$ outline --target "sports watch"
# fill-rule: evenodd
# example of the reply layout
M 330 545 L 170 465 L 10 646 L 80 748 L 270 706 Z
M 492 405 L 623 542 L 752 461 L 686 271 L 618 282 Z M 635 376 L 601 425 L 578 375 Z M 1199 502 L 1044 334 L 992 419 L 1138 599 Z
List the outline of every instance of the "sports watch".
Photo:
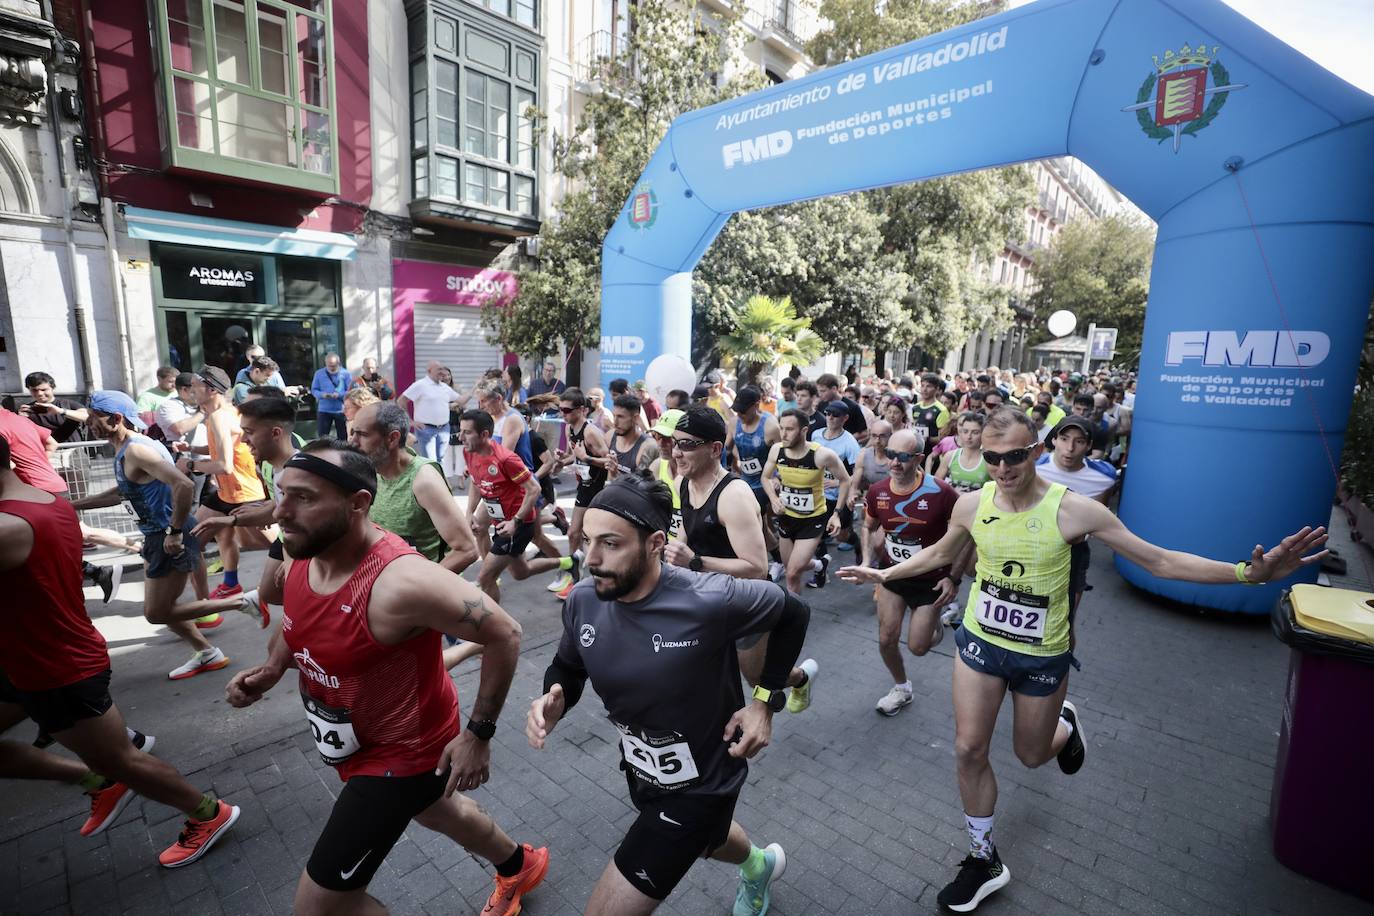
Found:
M 493 720 L 487 719 L 478 721 L 469 719 L 466 728 L 482 741 L 489 741 L 493 736 L 496 729 L 496 724 Z
M 164 530 L 164 536 L 180 536 L 183 532 L 182 528 L 172 526 L 168 525 Z
M 699 554 L 694 554 L 688 565 L 689 570 L 696 572 L 701 572 L 704 568 L 703 557 Z
M 769 690 L 760 686 L 755 686 L 752 693 L 753 698 L 765 702 L 774 713 L 781 711 L 784 707 L 787 699 L 785 691 L 781 690 Z

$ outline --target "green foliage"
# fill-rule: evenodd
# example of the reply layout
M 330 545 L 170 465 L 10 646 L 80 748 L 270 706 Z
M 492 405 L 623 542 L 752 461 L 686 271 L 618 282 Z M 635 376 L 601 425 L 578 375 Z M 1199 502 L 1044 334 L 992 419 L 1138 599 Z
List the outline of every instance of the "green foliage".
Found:
M 1065 226 L 1055 237 L 1050 247 L 1037 257 L 1036 274 L 1039 287 L 1029 299 L 1039 320 L 1062 308 L 1074 313 L 1081 329 L 1091 322 L 1103 327 L 1118 327 L 1117 363 L 1130 364 L 1138 358 L 1149 286 L 1148 279 L 1154 244 L 1153 228 L 1127 216 L 1114 216 L 1099 220 L 1080 219 Z M 1036 321 L 1040 334 L 1031 343 L 1051 339 L 1041 320 Z
M 826 351 L 825 343 L 811 329 L 811 319 L 799 318 L 789 297 L 775 298 L 763 295 L 753 295 L 741 307 L 728 309 L 733 327 L 730 332 L 719 336 L 718 346 L 722 355 L 735 359 L 741 384 L 751 384 L 756 375 L 779 362 L 806 364 L 818 358 Z
M 1341 481 L 1346 490 L 1369 506 L 1374 507 L 1374 300 L 1371 300 L 1370 311 L 1357 379 L 1357 388 L 1347 423 L 1341 463 Z

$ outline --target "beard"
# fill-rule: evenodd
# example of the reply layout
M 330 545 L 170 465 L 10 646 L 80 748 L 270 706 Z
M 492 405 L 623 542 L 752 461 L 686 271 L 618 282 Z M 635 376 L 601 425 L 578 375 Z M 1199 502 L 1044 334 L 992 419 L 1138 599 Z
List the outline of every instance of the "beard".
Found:
M 588 573 L 594 577 L 603 577 L 611 581 L 603 585 L 602 578 L 593 578 L 594 586 L 598 598 L 608 601 L 617 600 L 638 588 L 648 571 L 650 561 L 649 552 L 646 545 L 641 547 L 638 559 L 629 567 L 622 571 L 613 573 L 601 568 L 588 568 Z M 292 550 L 292 556 L 297 555 Z
M 349 519 L 346 512 L 341 512 L 336 516 L 332 517 L 319 527 L 309 531 L 298 531 L 283 535 L 283 542 L 289 555 L 294 558 L 309 558 L 317 556 L 344 536 L 350 529 Z

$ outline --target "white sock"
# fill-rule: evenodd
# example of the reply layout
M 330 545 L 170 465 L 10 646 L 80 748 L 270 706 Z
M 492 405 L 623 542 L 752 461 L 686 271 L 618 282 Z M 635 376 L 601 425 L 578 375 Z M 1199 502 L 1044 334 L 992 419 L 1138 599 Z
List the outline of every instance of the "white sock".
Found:
M 909 694 L 913 692 L 913 687 L 911 681 L 908 680 L 903 683 L 896 684 L 896 686 Z
M 992 857 L 993 847 L 991 836 L 994 818 L 993 816 L 981 817 L 973 817 L 965 814 L 966 825 L 970 839 L 970 850 L 973 855 L 982 858 L 988 859 Z
M 822 570 L 823 566 L 820 560 L 816 558 L 812 558 L 810 562 L 812 571 L 818 572 Z
M 1058 721 L 1062 725 L 1067 729 L 1069 738 L 1073 735 L 1074 727 L 1067 719 L 1061 716 Z

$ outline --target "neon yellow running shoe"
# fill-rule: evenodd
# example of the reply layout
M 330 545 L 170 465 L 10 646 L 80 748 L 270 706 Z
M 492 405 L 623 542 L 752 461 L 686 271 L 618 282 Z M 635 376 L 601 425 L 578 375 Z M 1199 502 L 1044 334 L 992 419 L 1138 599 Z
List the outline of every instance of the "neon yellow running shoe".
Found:
M 806 710 L 811 704 L 811 695 L 818 673 L 818 664 L 814 659 L 808 658 L 802 662 L 799 666 L 807 676 L 807 680 L 801 685 L 791 688 L 786 706 L 788 713 L 800 713 Z

